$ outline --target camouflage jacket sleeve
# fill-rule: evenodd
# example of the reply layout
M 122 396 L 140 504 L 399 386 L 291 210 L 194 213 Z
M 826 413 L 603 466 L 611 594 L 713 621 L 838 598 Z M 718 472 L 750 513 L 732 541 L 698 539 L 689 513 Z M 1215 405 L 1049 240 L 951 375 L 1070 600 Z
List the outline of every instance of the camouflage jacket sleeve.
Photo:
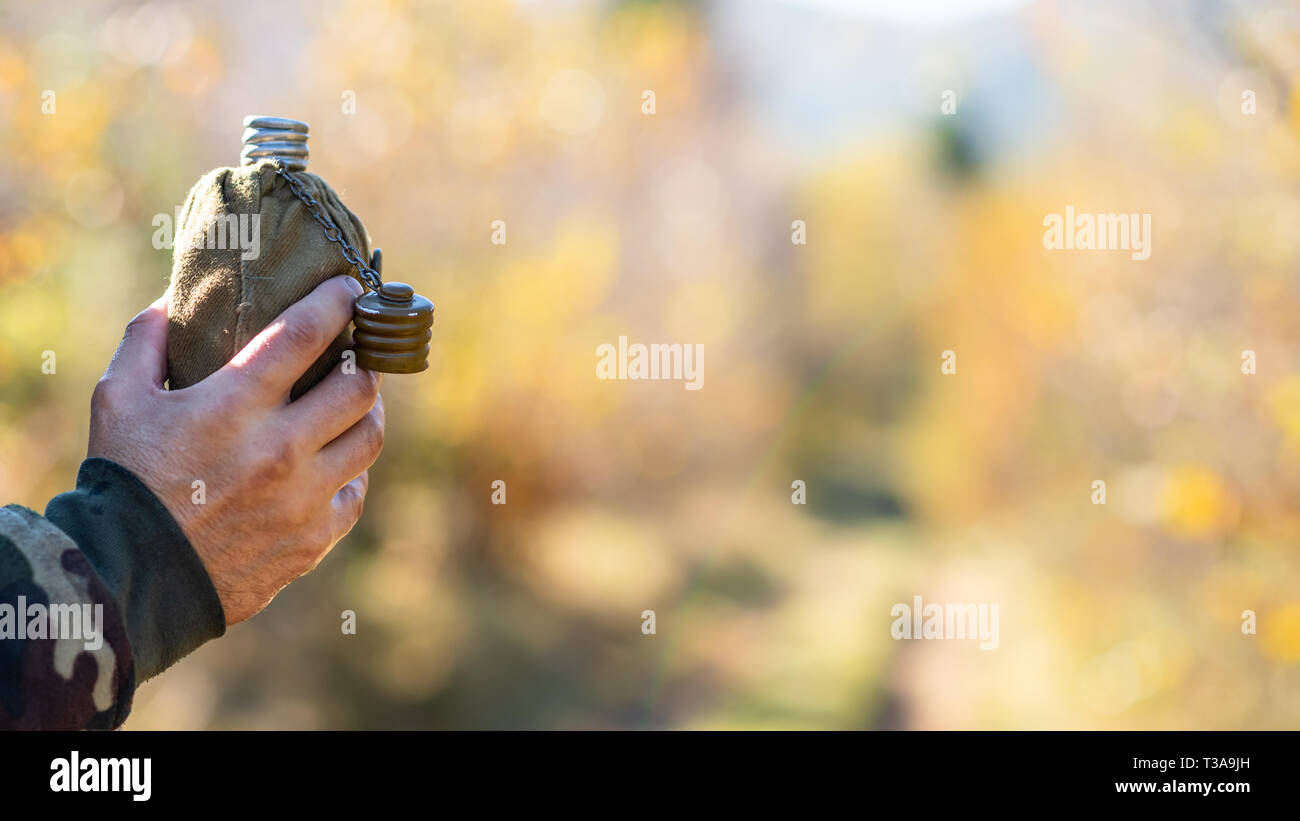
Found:
M 82 464 L 75 490 L 57 496 L 48 504 L 45 517 L 19 506 L 0 507 L 0 729 L 110 729 L 121 725 L 128 715 L 136 684 L 158 673 L 211 638 L 221 635 L 226 627 L 220 603 L 199 558 L 161 502 L 132 473 L 110 461 L 93 457 Z

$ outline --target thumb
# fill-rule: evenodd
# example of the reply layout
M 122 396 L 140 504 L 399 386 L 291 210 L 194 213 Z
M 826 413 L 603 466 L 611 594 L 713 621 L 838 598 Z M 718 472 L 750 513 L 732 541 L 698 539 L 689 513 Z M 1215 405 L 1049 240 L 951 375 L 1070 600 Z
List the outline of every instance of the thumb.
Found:
M 168 329 L 168 304 L 170 288 L 147 308 L 135 316 L 127 325 L 123 338 L 114 355 L 105 376 L 121 380 L 126 383 L 161 388 L 166 377 L 166 356 Z

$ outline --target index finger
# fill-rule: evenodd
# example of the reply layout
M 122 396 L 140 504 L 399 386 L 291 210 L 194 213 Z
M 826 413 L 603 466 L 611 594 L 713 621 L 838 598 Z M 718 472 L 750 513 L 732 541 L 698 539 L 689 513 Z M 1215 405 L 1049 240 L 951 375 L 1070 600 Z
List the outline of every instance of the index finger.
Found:
M 220 380 L 228 381 L 271 402 L 287 398 L 290 389 L 346 326 L 353 316 L 353 302 L 364 290 L 359 282 L 351 276 L 338 276 L 322 283 L 305 297 L 285 310 L 214 375 Z

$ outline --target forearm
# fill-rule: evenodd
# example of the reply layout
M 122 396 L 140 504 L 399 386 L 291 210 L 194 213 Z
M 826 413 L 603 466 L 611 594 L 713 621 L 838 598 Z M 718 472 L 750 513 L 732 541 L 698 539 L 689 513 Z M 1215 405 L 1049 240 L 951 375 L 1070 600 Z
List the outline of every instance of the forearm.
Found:
M 225 624 L 221 603 L 203 565 L 174 519 L 153 493 L 131 472 L 106 458 L 86 458 L 79 471 L 76 490 L 56 496 L 46 507 L 46 518 L 73 538 L 121 607 L 139 682 L 152 678 L 208 640 L 224 634 Z

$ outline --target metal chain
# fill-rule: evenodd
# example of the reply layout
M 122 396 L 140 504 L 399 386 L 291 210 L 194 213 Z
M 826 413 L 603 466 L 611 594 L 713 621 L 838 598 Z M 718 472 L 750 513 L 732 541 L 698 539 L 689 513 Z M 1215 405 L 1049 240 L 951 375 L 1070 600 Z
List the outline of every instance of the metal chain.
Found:
M 360 253 L 347 242 L 341 231 L 315 198 L 308 192 L 294 174 L 286 171 L 282 160 L 278 160 L 275 164 L 276 173 L 285 179 L 293 194 L 307 206 L 309 212 L 323 228 L 326 239 L 340 244 L 345 260 L 355 267 L 363 281 L 377 292 L 382 286 L 382 280 L 378 272 L 369 266 Z

